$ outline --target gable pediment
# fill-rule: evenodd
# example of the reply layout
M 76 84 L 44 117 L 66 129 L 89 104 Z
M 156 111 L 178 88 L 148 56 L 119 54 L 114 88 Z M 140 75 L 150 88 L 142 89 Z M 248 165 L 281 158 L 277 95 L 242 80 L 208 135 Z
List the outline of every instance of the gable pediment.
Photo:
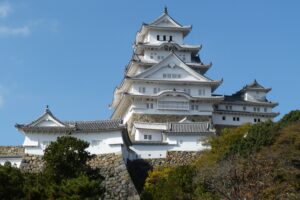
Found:
M 164 27 L 182 27 L 182 25 L 181 25 L 169 16 L 169 15 L 165 13 L 149 25 Z
M 65 127 L 65 125 L 61 122 L 50 115 L 46 113 L 46 114 L 41 117 L 41 118 L 31 125 L 31 126 L 36 127 Z
M 159 63 L 153 66 L 147 70 L 141 73 L 134 77 L 135 78 L 146 79 L 163 80 L 194 81 L 210 81 L 209 79 L 203 76 L 192 69 L 179 59 L 177 55 L 173 53 L 171 53 L 163 60 Z

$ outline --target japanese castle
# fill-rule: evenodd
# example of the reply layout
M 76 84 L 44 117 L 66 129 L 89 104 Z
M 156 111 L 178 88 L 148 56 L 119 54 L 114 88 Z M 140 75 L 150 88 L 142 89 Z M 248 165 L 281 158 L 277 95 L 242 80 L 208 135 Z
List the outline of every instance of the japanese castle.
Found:
M 55 117 L 47 107 L 43 115 L 29 124 L 17 124 L 16 128 L 25 135 L 24 147 L 27 154 L 43 155 L 43 151 L 49 143 L 58 137 L 67 134 L 90 142 L 89 152 L 96 154 L 117 153 L 123 154 L 124 159 L 130 159 L 165 158 L 168 151 L 200 151 L 211 148 L 207 143 L 208 137 L 218 134 L 222 128 L 236 126 L 246 123 L 257 123 L 272 119 L 279 114 L 271 110 L 279 104 L 267 100 L 266 95 L 272 89 L 263 87 L 255 80 L 232 95 L 219 95 L 214 92 L 222 84 L 222 80 L 214 80 L 206 76 L 206 73 L 213 65 L 203 63 L 199 55 L 202 46 L 186 44 L 184 40 L 192 30 L 192 25 L 182 25 L 170 16 L 166 8 L 160 17 L 149 23 L 143 23 L 135 38 L 132 57 L 125 69 L 124 78 L 114 91 L 111 106 L 114 110 L 110 120 L 80 121 L 63 121 Z

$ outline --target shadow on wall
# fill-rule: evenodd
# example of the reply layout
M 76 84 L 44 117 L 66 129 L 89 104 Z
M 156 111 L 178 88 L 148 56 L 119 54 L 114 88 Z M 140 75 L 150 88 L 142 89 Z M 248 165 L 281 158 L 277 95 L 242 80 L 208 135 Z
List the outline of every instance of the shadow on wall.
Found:
M 139 159 L 140 160 L 136 160 L 130 161 L 129 159 L 127 164 L 128 170 L 134 185 L 139 194 L 142 192 L 144 185 L 146 179 L 148 175 L 148 172 L 153 169 L 153 167 L 150 163 L 145 160 Z

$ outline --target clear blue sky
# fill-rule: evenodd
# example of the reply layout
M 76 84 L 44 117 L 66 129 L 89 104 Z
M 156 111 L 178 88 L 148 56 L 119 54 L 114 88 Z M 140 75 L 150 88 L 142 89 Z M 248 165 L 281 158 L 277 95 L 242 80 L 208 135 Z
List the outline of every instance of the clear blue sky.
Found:
M 167 4 L 170 15 L 184 25 L 193 24 L 193 30 L 186 39 L 186 43 L 203 45 L 200 55 L 205 63 L 213 62 L 213 66 L 206 75 L 213 79 L 225 78 L 223 84 L 216 92 L 222 94 L 230 94 L 235 92 L 255 78 L 264 86 L 273 88 L 268 98 L 281 103 L 275 110 L 281 112 L 281 116 L 293 109 L 299 109 L 300 41 L 300 1 L 263 0 L 240 1 L 236 0 L 166 1 L 117 0 L 102 1 L 94 0 L 62 1 L 58 0 L 42 1 L 26 0 L 4 1 L 0 0 L 0 145 L 13 145 L 22 144 L 23 137 L 14 127 L 15 123 L 27 123 L 35 119 L 43 113 L 45 105 L 49 104 L 52 111 L 59 119 L 68 120 L 108 119 L 112 111 L 107 108 L 112 99 L 112 94 L 115 86 L 119 84 L 123 76 L 124 69 L 132 54 L 131 46 L 142 22 L 150 22 L 161 14 Z

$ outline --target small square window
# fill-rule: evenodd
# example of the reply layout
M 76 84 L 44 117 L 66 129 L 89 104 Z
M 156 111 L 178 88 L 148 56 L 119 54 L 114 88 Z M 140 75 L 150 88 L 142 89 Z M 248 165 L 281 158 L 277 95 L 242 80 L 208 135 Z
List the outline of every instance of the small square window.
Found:
M 257 121 L 260 122 L 261 122 L 260 118 L 259 117 Z
M 233 117 L 233 121 L 236 121 L 236 119 L 237 118 Z
M 148 135 L 148 139 L 151 140 L 152 140 L 152 135 Z
M 158 34 L 157 36 L 157 40 L 159 41 L 160 40 L 160 36 Z
M 255 124 L 257 121 L 257 119 L 255 117 L 254 120 Z
M 267 108 L 264 108 L 264 112 L 267 112 Z
M 237 121 L 240 121 L 240 119 L 241 118 L 237 117 Z
M 226 120 L 226 116 L 224 116 L 223 115 L 222 120 Z
M 166 41 L 166 35 L 163 35 L 163 41 Z
M 169 36 L 169 40 L 171 43 L 172 39 L 172 36 Z
M 144 139 L 148 139 L 148 135 L 144 135 Z
M 244 105 L 243 110 L 246 111 L 246 106 L 245 107 Z

